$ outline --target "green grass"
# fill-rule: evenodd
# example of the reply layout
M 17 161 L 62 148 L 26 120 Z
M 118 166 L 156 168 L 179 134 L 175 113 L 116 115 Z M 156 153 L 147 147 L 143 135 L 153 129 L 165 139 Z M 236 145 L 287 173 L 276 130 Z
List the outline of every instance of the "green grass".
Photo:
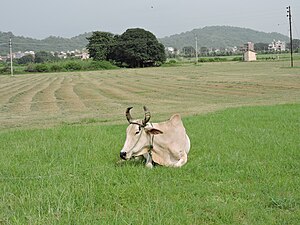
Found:
M 133 161 L 117 164 L 119 152 L 124 142 L 126 125 L 97 126 L 92 124 L 86 125 L 65 125 L 49 129 L 38 129 L 4 132 L 0 133 L 0 223 L 7 224 L 300 224 L 300 173 L 300 138 L 300 104 L 294 104 L 263 107 L 245 107 L 220 111 L 205 115 L 184 118 L 184 122 L 192 144 L 188 163 L 180 169 L 166 168 L 158 166 L 151 170 L 145 168 L 142 163 Z
M 286 62 L 290 61 L 290 53 L 272 53 L 264 54 L 258 53 L 257 56 L 257 62 L 267 62 L 265 61 L 272 62 Z M 237 55 L 223 56 L 199 56 L 199 63 L 216 62 L 236 61 L 240 61 L 240 58 L 241 60 L 243 55 L 242 53 Z M 182 65 L 186 63 L 194 63 L 196 60 L 195 56 L 190 58 L 180 58 L 177 63 L 168 63 L 168 62 L 163 66 L 169 67 L 173 66 L 178 66 Z M 294 64 L 299 65 L 300 55 L 299 53 L 293 53 Z M 171 59 L 169 60 L 173 60 L 175 59 Z

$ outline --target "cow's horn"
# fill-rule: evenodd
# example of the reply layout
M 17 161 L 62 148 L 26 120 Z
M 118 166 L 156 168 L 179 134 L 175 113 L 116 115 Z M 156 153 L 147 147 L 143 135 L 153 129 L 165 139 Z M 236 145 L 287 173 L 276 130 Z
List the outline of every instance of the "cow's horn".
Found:
M 129 123 L 131 123 L 133 119 L 130 113 L 130 110 L 134 107 L 128 107 L 126 110 L 126 117 Z
M 151 117 L 151 115 L 146 106 L 142 107 L 144 108 L 145 116 L 144 120 L 142 122 L 143 125 L 145 126 L 149 121 Z

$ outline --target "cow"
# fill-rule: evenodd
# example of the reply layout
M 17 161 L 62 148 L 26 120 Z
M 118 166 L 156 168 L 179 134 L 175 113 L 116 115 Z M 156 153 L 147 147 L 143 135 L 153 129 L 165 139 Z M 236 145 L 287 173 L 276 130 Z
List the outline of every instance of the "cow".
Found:
M 132 118 L 130 111 L 132 107 L 126 108 L 126 117 L 129 123 L 129 124 L 126 130 L 126 140 L 120 154 L 121 159 L 126 160 L 137 157 L 142 156 L 146 159 L 146 167 L 152 168 L 154 163 L 164 166 L 171 167 L 180 167 L 187 163 L 187 156 L 190 149 L 190 140 L 187 134 L 180 116 L 177 114 L 173 115 L 170 119 L 164 122 L 154 123 L 149 122 L 151 117 L 151 115 L 146 106 L 144 106 L 145 115 L 143 119 L 136 120 Z

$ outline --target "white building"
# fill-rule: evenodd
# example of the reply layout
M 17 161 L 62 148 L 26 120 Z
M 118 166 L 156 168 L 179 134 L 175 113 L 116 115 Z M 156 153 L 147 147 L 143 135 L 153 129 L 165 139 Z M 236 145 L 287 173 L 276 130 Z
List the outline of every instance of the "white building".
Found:
M 24 54 L 26 55 L 30 55 L 35 56 L 35 52 L 33 51 L 25 51 Z
M 277 41 L 273 40 L 273 41 L 270 45 L 269 43 L 268 50 L 271 51 L 284 51 L 286 50 L 285 43 L 286 42 L 282 42 L 279 40 Z
M 165 51 L 167 54 L 174 55 L 178 55 L 179 54 L 179 50 L 173 47 L 165 47 Z

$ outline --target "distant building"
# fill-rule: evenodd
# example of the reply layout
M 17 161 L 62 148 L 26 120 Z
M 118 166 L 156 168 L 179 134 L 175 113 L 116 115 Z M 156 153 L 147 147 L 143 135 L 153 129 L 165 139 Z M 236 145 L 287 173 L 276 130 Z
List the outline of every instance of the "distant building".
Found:
M 243 45 L 240 49 L 240 51 L 244 52 L 243 55 L 244 61 L 248 62 L 251 61 L 255 61 L 257 60 L 255 51 L 254 50 L 254 43 L 250 42 L 247 42 L 247 43 Z
M 55 55 L 61 59 L 66 59 L 67 57 L 67 53 L 63 51 L 60 52 L 55 53 Z
M 250 42 L 247 42 L 247 43 L 246 45 L 245 43 L 246 51 L 254 51 L 254 43 Z
M 232 47 L 232 50 L 230 50 L 234 53 L 236 53 L 238 50 L 237 46 Z
M 26 55 L 30 55 L 35 56 L 35 52 L 33 51 L 25 51 L 24 54 Z
M 269 43 L 268 50 L 271 51 L 285 51 L 286 49 L 285 42 L 281 42 L 280 40 L 277 41 L 273 40 L 273 41 L 270 45 Z
M 240 47 L 240 50 L 241 52 L 254 51 L 254 43 L 250 42 L 247 42 L 247 43 Z
M 166 51 L 173 54 L 175 51 L 176 50 L 172 47 L 165 47 L 165 51 Z
M 23 57 L 24 56 L 26 55 L 22 52 L 20 51 L 19 51 L 15 53 L 14 54 L 13 58 L 19 59 Z
M 256 55 L 257 54 L 253 51 L 251 50 L 247 50 L 249 51 L 244 52 L 244 61 L 248 62 L 251 61 L 256 61 L 257 60 Z
M 83 52 L 81 55 L 81 59 L 84 60 L 90 59 L 89 58 L 89 54 L 87 52 Z
M 173 55 L 178 55 L 179 54 L 179 50 L 173 47 L 165 47 L 165 50 L 166 54 L 170 55 L 168 56 L 172 55 L 175 56 Z

